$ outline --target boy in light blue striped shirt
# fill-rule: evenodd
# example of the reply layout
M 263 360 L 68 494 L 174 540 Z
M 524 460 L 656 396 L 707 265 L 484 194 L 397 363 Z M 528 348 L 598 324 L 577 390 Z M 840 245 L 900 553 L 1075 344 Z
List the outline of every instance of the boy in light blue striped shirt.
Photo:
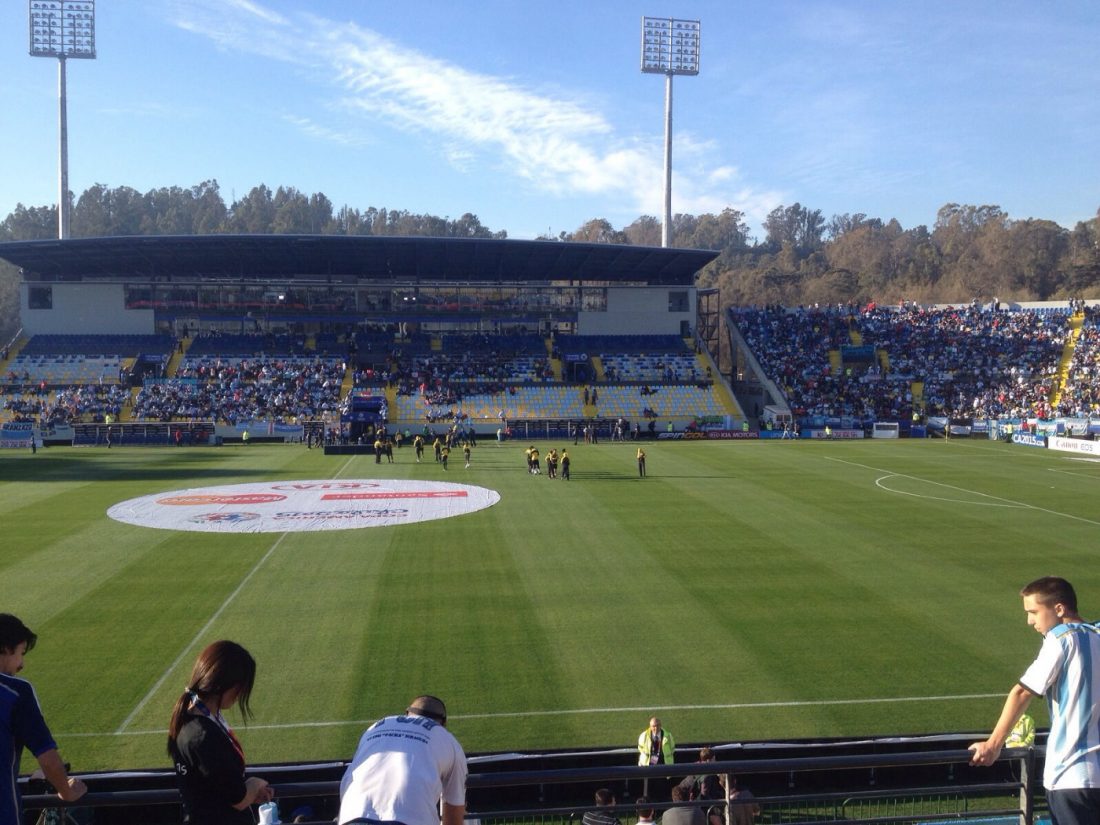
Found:
M 1045 638 L 1037 658 L 1009 693 L 996 726 L 988 739 L 970 746 L 973 765 L 989 765 L 996 761 L 1006 738 L 1035 696 L 1046 696 L 1050 712 L 1051 726 L 1047 744 L 1044 783 L 1054 825 L 1100 825 L 1100 630 L 1096 625 L 1084 623 L 1078 613 L 1076 594 L 1068 581 L 1057 577 L 1044 577 L 1025 586 L 1021 592 L 1028 623 Z

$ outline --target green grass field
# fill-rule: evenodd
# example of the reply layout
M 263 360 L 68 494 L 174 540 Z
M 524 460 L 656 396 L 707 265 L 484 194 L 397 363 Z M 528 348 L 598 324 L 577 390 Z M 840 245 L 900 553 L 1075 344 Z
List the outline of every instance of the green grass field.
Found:
M 469 752 L 553 747 L 630 746 L 655 711 L 680 742 L 982 730 L 993 724 L 1003 695 L 1033 656 L 1040 638 L 1026 625 L 1016 591 L 1031 578 L 1056 572 L 1077 584 L 1085 617 L 1099 615 L 1100 466 L 1063 454 L 981 441 L 846 442 L 663 443 L 648 445 L 649 478 L 640 481 L 630 445 L 571 446 L 574 479 L 568 484 L 526 474 L 521 444 L 479 446 L 469 471 L 457 460 L 445 476 L 431 459 L 418 466 L 405 448 L 393 466 L 286 445 L 192 449 L 64 449 L 0 454 L 0 609 L 20 615 L 41 636 L 23 674 L 34 683 L 63 753 L 79 769 L 166 766 L 163 729 L 199 648 L 217 638 L 235 638 L 251 650 L 259 663 L 253 722 L 240 730 L 251 762 L 349 758 L 364 725 L 425 691 L 447 699 L 453 730 Z M 309 533 L 223 535 L 150 529 L 114 522 L 104 512 L 118 501 L 159 491 L 273 479 L 373 479 L 378 477 L 443 480 L 495 488 L 501 502 L 478 513 L 409 526 Z

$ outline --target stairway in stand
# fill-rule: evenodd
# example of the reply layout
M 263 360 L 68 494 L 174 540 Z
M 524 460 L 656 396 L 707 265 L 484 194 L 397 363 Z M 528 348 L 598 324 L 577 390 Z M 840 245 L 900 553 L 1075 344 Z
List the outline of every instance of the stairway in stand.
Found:
M 1055 377 L 1050 390 L 1049 400 L 1052 409 L 1056 409 L 1061 401 L 1061 396 L 1069 376 L 1069 371 L 1078 339 L 1081 333 L 1085 316 L 1083 311 L 1076 311 L 1067 321 L 1070 328 L 1070 332 L 1066 340 Z

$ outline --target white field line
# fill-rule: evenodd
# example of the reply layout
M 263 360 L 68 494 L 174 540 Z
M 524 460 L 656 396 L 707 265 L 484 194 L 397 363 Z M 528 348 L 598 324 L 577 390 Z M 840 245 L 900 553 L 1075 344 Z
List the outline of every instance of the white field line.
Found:
M 187 655 L 204 636 L 226 609 L 242 591 L 246 585 L 267 561 L 289 533 L 283 533 L 278 537 L 261 558 L 243 578 L 238 585 L 221 604 L 210 618 L 167 668 L 150 689 L 126 717 L 115 731 L 115 735 L 123 734 L 132 721 L 158 691 Z M 337 479 L 352 462 L 356 456 L 351 456 L 333 477 Z
M 347 460 L 343 465 L 333 476 L 334 480 L 340 477 L 347 468 L 351 466 L 351 465 L 357 457 L 353 455 L 347 459 Z
M 123 721 L 115 732 L 117 734 L 123 733 L 135 717 L 158 691 L 187 655 L 205 635 L 224 611 L 235 599 L 255 574 L 266 562 L 288 534 L 283 532 L 269 548 L 263 556 L 245 576 L 193 638 L 186 644 L 175 659 L 162 674 L 146 694 Z
M 960 503 L 964 503 L 975 506 L 1014 508 L 1022 509 L 1019 505 L 998 501 L 978 502 L 960 502 L 960 499 L 943 496 L 934 496 L 907 491 L 894 489 L 888 486 L 885 482 L 890 479 L 904 477 L 897 474 L 892 473 L 876 479 L 875 485 L 885 491 L 921 499 Z
M 1052 468 L 1048 468 L 1048 471 L 1055 473 L 1066 475 L 1079 478 L 1084 478 L 1093 481 L 1100 481 L 1100 478 L 1095 475 L 1091 475 Z
M 906 478 L 923 483 L 941 487 L 970 495 L 985 497 L 1005 504 L 1036 511 L 1089 524 L 1100 527 L 1100 521 L 1094 520 L 1033 505 L 1026 502 L 1021 502 L 976 491 L 903 473 L 898 473 L 888 469 L 876 467 L 833 457 L 825 456 L 827 460 L 871 470 L 892 476 Z M 881 487 L 880 489 L 889 490 Z
M 491 713 L 457 714 L 448 717 L 453 720 L 490 720 L 499 719 L 624 713 L 642 714 L 655 712 L 713 710 L 744 710 L 778 708 L 817 707 L 857 705 L 952 701 L 1001 698 L 1004 693 L 978 693 L 974 694 L 814 700 L 681 705 L 565 709 Z M 246 726 L 248 730 L 285 730 L 368 725 L 378 721 L 377 717 L 365 720 L 306 721 L 293 723 Z M 121 728 L 111 733 L 75 733 L 57 734 L 63 738 L 82 738 L 108 736 L 166 735 L 166 729 L 125 731 Z

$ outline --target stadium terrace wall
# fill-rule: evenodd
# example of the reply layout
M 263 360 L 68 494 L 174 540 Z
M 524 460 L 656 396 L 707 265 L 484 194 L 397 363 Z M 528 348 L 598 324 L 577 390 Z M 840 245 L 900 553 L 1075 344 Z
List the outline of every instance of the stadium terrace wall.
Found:
M 353 290 L 359 287 L 415 290 L 432 286 L 458 290 L 478 287 L 587 292 L 594 299 L 586 305 L 581 299 L 558 318 L 536 301 L 529 312 L 511 309 L 512 320 L 534 312 L 539 320 L 565 320 L 581 334 L 689 334 L 695 322 L 695 275 L 718 255 L 706 250 L 652 248 L 621 245 L 487 239 L 315 236 L 219 236 L 98 238 L 0 243 L 0 257 L 21 269 L 21 314 L 26 334 L 130 332 L 147 334 L 185 314 L 204 313 L 201 304 L 126 308 L 125 288 L 204 285 L 208 288 L 263 287 Z M 248 308 L 217 308 L 223 322 L 235 318 L 296 323 L 318 322 L 317 311 L 276 304 Z M 341 305 L 324 321 L 415 320 L 387 310 L 375 313 L 361 304 L 357 308 Z M 479 311 L 458 309 L 453 313 L 436 313 L 432 320 L 467 324 L 478 321 Z
M 25 334 L 151 334 L 155 332 L 154 311 L 149 309 L 126 309 L 124 302 L 124 285 L 120 283 L 82 283 L 38 285 L 24 282 L 20 286 L 21 321 Z M 30 300 L 31 289 L 36 291 L 35 301 Z M 49 307 L 42 306 L 47 295 Z
M 166 311 L 126 308 L 124 283 L 95 281 L 77 283 L 34 284 L 25 282 L 20 285 L 21 320 L 25 334 L 153 334 L 159 331 L 174 331 L 176 318 L 191 325 L 201 325 L 209 321 L 246 323 L 243 314 L 218 316 L 197 313 L 193 310 Z M 606 307 L 599 311 L 576 312 L 576 333 L 586 335 L 629 335 L 634 334 L 691 336 L 695 327 L 695 287 L 639 287 L 607 288 Z M 475 320 L 479 316 L 472 312 L 411 316 L 385 312 L 344 313 L 339 317 L 344 323 L 360 321 L 413 320 L 431 325 L 463 325 Z M 260 309 L 255 318 L 276 325 L 318 323 L 336 319 L 306 312 L 265 316 Z M 525 311 L 515 316 L 537 326 L 540 317 Z
M 694 287 L 681 287 L 676 289 L 637 287 L 633 288 L 608 288 L 606 312 L 579 312 L 577 332 L 583 335 L 651 334 L 656 335 L 674 334 L 684 337 L 690 336 L 695 325 L 696 291 Z

